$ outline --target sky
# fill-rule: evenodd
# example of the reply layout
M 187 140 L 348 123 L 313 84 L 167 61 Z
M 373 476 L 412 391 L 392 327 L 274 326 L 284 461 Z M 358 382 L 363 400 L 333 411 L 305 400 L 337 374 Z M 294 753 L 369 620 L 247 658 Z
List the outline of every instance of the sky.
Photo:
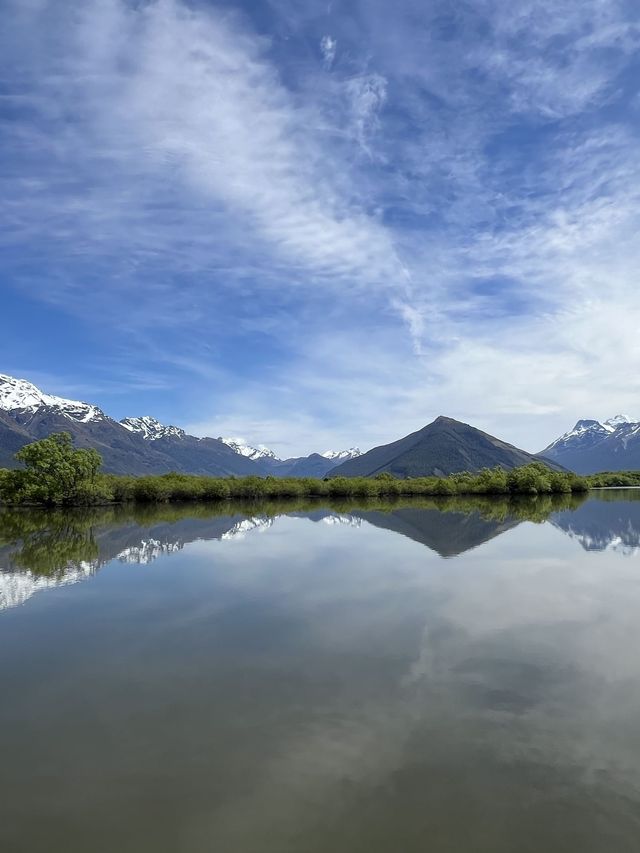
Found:
M 536 452 L 583 417 L 640 416 L 640 4 L 635 0 L 399 0 L 216 2 L 209 0 L 0 0 L 0 172 L 2 207 L 0 238 L 0 372 L 29 379 L 49 393 L 92 401 L 116 418 L 149 414 L 199 435 L 230 435 L 272 447 L 281 457 L 358 445 L 364 449 L 399 438 L 446 414 Z

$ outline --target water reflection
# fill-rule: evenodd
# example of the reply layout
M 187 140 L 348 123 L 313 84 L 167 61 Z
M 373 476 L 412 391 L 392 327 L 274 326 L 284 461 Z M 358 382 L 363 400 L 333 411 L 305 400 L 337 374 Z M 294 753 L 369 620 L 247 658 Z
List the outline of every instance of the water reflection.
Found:
M 328 506 L 289 504 L 234 507 L 173 507 L 48 515 L 24 513 L 5 517 L 0 563 L 8 575 L 44 584 L 70 583 L 112 561 L 90 581 L 4 613 L 0 619 L 0 682 L 10 700 L 0 704 L 0 849 L 33 853 L 241 851 L 245 853 L 423 853 L 568 853 L 635 853 L 640 845 L 640 667 L 638 656 L 640 585 L 636 564 L 611 548 L 623 530 L 638 529 L 635 498 L 592 497 L 584 503 L 463 501 Z M 579 536 L 584 530 L 607 549 L 586 559 Z
M 552 517 L 552 523 L 579 543 L 586 551 L 597 551 L 612 550 L 627 555 L 640 554 L 640 490 L 630 490 L 599 491 L 596 496 L 571 512 L 559 512 Z
M 474 549 L 527 521 L 538 523 L 548 521 L 589 550 L 613 550 L 632 555 L 640 550 L 640 491 L 603 492 L 586 500 L 583 496 L 542 496 L 530 499 L 459 497 L 351 503 L 337 502 L 325 507 L 313 502 L 285 501 L 255 504 L 184 505 L 104 508 L 57 511 L 3 509 L 0 513 L 0 609 L 23 603 L 37 591 L 86 579 L 111 560 L 145 565 L 164 555 L 181 551 L 187 543 L 203 540 L 234 541 L 270 528 L 279 516 L 301 517 L 317 523 L 356 527 L 365 523 L 397 533 L 423 545 L 442 557 L 453 557 Z

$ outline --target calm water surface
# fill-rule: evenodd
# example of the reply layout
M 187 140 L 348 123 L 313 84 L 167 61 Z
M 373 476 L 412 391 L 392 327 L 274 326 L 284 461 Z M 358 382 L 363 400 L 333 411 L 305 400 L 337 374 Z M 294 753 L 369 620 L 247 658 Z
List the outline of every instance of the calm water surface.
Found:
M 623 853 L 640 849 L 640 493 L 627 491 L 595 494 L 583 503 L 459 501 L 360 506 L 270 505 L 76 513 L 0 512 L 0 850 L 15 853 L 407 853 Z

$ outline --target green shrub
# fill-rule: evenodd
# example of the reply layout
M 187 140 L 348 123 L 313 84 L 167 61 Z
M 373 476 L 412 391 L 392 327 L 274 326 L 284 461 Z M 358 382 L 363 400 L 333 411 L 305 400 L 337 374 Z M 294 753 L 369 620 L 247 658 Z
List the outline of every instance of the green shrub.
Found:
M 228 484 L 225 480 L 217 478 L 203 478 L 201 497 L 205 500 L 222 500 L 230 498 L 230 489 Z
M 101 490 L 97 485 L 98 471 L 102 462 L 100 454 L 92 449 L 74 449 L 71 434 L 64 432 L 52 434 L 48 437 L 24 446 L 15 455 L 16 460 L 23 464 L 25 468 L 5 472 L 0 482 L 0 499 L 8 502 L 41 504 L 50 505 L 95 502 L 99 497 Z
M 170 493 L 170 486 L 168 482 L 160 477 L 148 476 L 136 478 L 133 488 L 133 499 L 140 502 L 160 502 L 167 501 Z

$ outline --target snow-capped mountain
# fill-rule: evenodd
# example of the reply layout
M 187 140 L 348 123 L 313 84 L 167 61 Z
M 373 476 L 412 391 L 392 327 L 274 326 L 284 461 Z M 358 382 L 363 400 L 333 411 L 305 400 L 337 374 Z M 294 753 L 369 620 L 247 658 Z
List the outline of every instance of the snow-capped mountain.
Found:
M 150 416 L 142 416 L 140 417 L 128 418 L 122 419 L 119 423 L 131 432 L 140 434 L 146 440 L 152 441 L 171 436 L 183 438 L 186 434 L 185 431 L 178 427 L 171 425 L 164 425 L 154 418 Z
M 557 439 L 541 452 L 541 455 L 558 462 L 564 466 L 580 473 L 592 473 L 605 470 L 630 470 L 640 468 L 640 422 L 634 421 L 626 415 L 620 414 L 601 422 L 593 419 L 580 419 L 572 429 Z
M 345 461 L 361 455 L 361 451 L 357 448 L 339 451 L 327 451 L 323 454 L 312 453 L 307 456 L 281 459 L 271 450 L 261 444 L 256 447 L 249 445 L 241 438 L 221 438 L 221 440 L 237 453 L 257 463 L 262 469 L 262 474 L 280 477 L 324 477 L 335 467 Z
M 107 418 L 97 406 L 87 403 L 68 399 L 44 393 L 29 381 L 0 374 L 0 409 L 9 412 L 19 412 L 24 415 L 33 414 L 42 409 L 50 409 L 70 420 L 80 423 L 87 423 Z
M 613 431 L 618 427 L 622 425 L 634 423 L 633 419 L 623 414 L 618 414 L 611 418 L 610 418 L 603 423 L 604 426 L 609 428 Z
M 219 440 L 223 442 L 235 452 L 247 458 L 254 460 L 270 459 L 280 461 L 273 451 L 263 445 L 259 445 L 255 447 L 249 445 L 241 438 L 226 438 L 220 437 Z
M 359 448 L 355 447 L 347 450 L 342 450 L 338 451 L 328 450 L 321 454 L 324 458 L 338 462 L 340 462 L 356 458 L 362 455 L 362 452 Z
M 164 424 L 149 415 L 114 420 L 93 404 L 47 394 L 27 380 L 0 374 L 0 467 L 15 466 L 15 453 L 26 444 L 60 431 L 70 432 L 76 445 L 82 447 L 94 447 L 102 454 L 104 470 L 113 473 L 139 475 L 161 473 L 168 471 L 218 476 L 237 475 L 323 477 L 336 465 L 361 454 L 357 448 L 281 460 L 274 451 L 263 445 L 252 446 L 240 438 L 202 438 L 189 435 L 179 426 Z
M 605 422 L 589 419 L 584 419 L 578 421 L 572 429 L 558 438 L 547 447 L 543 453 L 544 454 L 554 450 L 560 451 L 566 448 L 581 448 L 590 447 L 606 438 L 614 432 L 615 428 L 609 421 Z
M 28 381 L 0 374 L 0 468 L 16 466 L 15 453 L 24 445 L 62 431 L 70 433 L 76 446 L 95 448 L 103 458 L 103 470 L 110 473 L 135 475 L 160 474 L 170 471 L 217 476 L 261 475 L 263 471 L 252 460 L 238 455 L 224 443 L 215 439 L 190 436 L 178 427 L 164 425 L 151 417 L 125 419 L 124 424 L 114 420 L 93 404 L 63 398 L 45 393 Z

